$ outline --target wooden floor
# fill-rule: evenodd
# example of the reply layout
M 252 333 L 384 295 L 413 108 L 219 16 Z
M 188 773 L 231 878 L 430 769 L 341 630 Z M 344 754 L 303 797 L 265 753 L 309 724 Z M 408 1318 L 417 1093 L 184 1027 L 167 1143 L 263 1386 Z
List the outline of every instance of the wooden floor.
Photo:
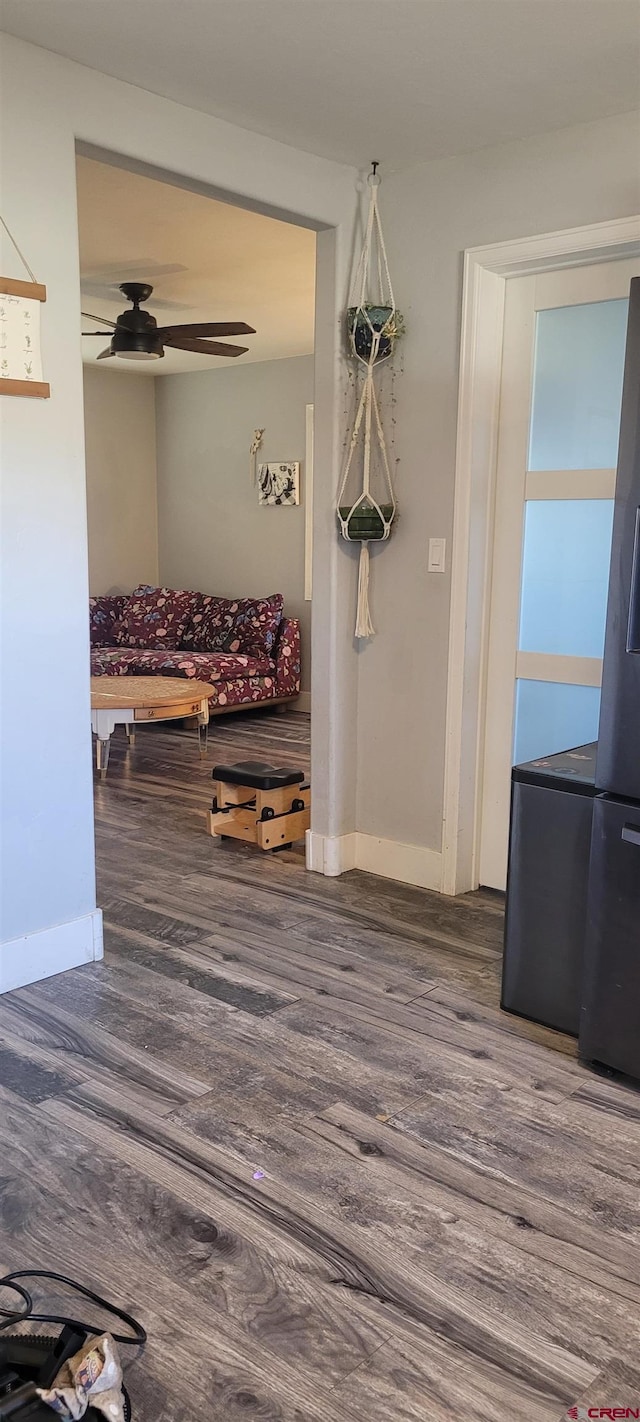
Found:
M 553 1422 L 577 1399 L 607 1407 L 639 1405 L 640 1199 L 640 1094 L 579 1065 L 573 1041 L 499 1013 L 501 903 L 487 893 L 452 901 L 354 871 L 334 881 L 305 873 L 301 851 L 269 857 L 238 843 L 215 843 L 204 832 L 213 760 L 254 756 L 307 765 L 309 724 L 303 716 L 253 713 L 214 721 L 209 762 L 199 762 L 195 732 L 164 726 L 143 728 L 133 751 L 116 731 L 107 782 L 96 786 L 100 904 L 105 908 L 106 960 L 0 999 L 0 1255 L 6 1268 L 49 1266 L 82 1278 L 142 1317 L 151 1335 L 146 1355 L 128 1372 L 136 1422 L 520 1422 Z

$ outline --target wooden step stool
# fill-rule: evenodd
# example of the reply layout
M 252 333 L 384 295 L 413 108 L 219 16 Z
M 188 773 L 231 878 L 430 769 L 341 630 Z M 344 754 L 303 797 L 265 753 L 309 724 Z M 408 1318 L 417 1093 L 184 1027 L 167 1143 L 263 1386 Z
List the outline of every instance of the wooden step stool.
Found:
M 213 770 L 214 796 L 209 819 L 209 832 L 215 836 L 237 838 L 259 846 L 263 850 L 276 850 L 290 847 L 293 842 L 304 837 L 306 830 L 310 828 L 310 788 L 304 784 L 304 772 L 274 766 L 260 762 L 244 761 L 231 765 L 216 765 Z

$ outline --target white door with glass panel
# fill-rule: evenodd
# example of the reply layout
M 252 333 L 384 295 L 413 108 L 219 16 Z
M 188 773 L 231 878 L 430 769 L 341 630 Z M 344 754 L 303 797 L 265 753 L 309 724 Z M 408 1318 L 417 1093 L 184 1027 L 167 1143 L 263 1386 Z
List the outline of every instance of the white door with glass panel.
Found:
M 511 766 L 544 757 L 597 739 L 629 286 L 632 276 L 640 275 L 640 262 L 634 258 L 507 281 L 496 488 L 479 852 L 479 882 L 503 890 L 506 880 Z

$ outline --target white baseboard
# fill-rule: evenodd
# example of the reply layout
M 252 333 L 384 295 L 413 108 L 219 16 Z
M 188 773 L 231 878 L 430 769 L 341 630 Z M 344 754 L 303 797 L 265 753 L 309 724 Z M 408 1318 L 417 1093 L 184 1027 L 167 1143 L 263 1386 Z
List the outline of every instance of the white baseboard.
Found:
M 295 711 L 311 714 L 311 693 L 308 691 L 301 691 L 295 704 L 292 708 Z
M 336 877 L 347 871 L 356 867 L 356 837 L 354 833 L 341 836 L 323 836 L 309 830 L 306 834 L 306 863 L 308 869 L 323 874 L 328 877 Z
M 442 892 L 442 857 L 440 853 L 427 848 L 379 838 L 358 832 L 336 837 L 323 836 L 309 831 L 307 835 L 307 869 L 333 877 L 356 868 L 401 882 Z
M 356 833 L 356 867 L 371 873 L 416 886 L 440 892 L 442 877 L 442 857 L 439 852 L 425 847 L 384 839 L 369 835 Z
M 0 994 L 7 992 L 103 957 L 102 910 L 96 909 L 90 914 L 69 922 L 10 941 L 0 945 Z

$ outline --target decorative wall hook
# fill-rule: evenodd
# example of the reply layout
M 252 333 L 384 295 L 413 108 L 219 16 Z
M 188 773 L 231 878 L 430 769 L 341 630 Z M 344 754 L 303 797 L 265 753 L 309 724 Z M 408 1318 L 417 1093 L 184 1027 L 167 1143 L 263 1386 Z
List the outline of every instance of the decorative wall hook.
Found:
M 254 429 L 252 441 L 250 447 L 250 478 L 255 485 L 256 479 L 256 455 L 261 446 L 266 427 Z

